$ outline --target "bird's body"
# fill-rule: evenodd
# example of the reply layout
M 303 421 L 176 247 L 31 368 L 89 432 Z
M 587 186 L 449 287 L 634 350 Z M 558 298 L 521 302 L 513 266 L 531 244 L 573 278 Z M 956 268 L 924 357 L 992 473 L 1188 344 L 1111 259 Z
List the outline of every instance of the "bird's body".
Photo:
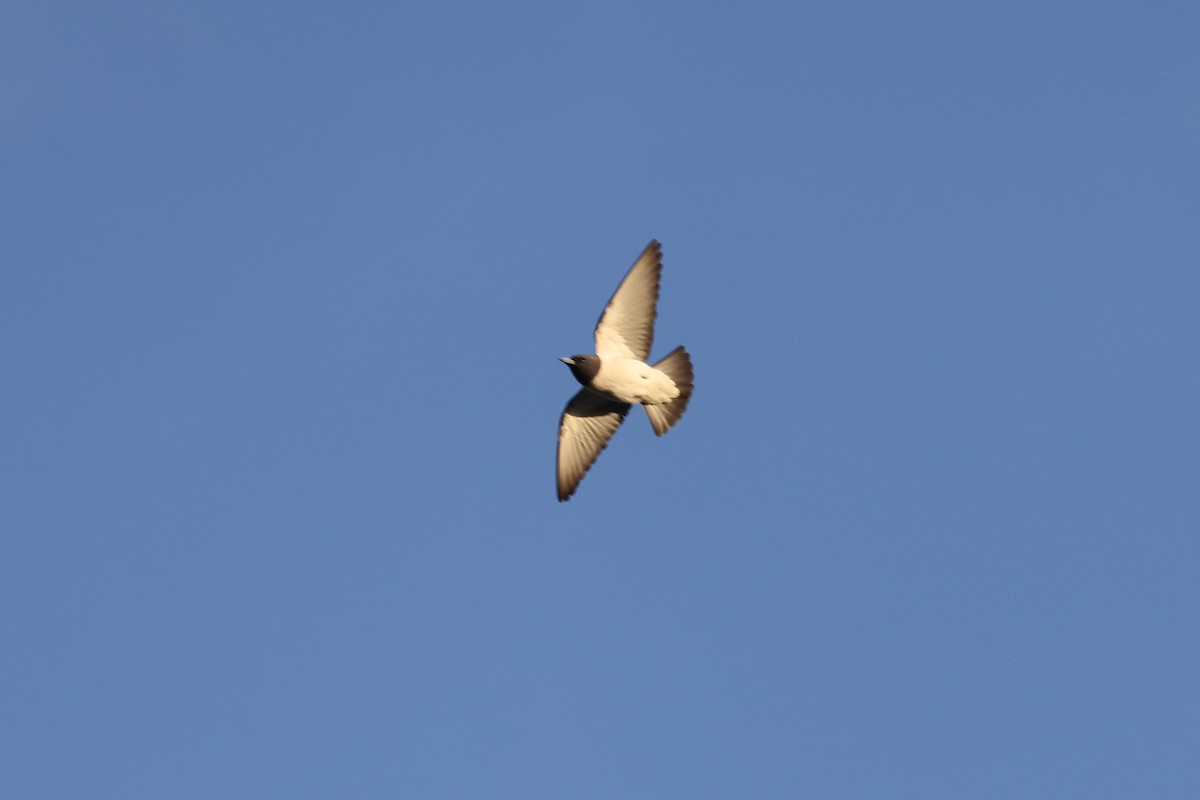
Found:
M 694 388 L 690 355 L 680 346 L 653 365 L 646 362 L 652 343 L 661 268 L 661 246 L 653 240 L 633 265 L 604 310 L 595 332 L 596 353 L 562 358 L 583 388 L 570 400 L 560 420 L 557 472 L 558 500 L 567 501 L 635 402 L 643 406 L 657 435 L 664 434 L 682 417 Z
M 626 358 L 610 358 L 600 360 L 600 368 L 589 387 L 620 402 L 646 404 L 659 404 L 668 403 L 680 396 L 680 389 L 666 373 L 642 361 Z

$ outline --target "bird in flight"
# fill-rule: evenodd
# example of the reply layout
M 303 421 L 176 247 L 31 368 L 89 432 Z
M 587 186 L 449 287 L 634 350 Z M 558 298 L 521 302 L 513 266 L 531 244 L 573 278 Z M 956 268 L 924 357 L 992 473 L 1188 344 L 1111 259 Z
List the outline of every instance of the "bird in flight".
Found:
M 683 415 L 693 391 L 693 370 L 689 355 L 681 345 L 654 364 L 647 363 L 653 339 L 662 263 L 661 244 L 652 240 L 633 264 L 604 309 L 595 330 L 595 353 L 562 358 L 583 388 L 568 402 L 560 420 L 557 457 L 557 495 L 559 502 L 567 501 L 635 403 L 642 405 L 657 436 L 664 435 Z

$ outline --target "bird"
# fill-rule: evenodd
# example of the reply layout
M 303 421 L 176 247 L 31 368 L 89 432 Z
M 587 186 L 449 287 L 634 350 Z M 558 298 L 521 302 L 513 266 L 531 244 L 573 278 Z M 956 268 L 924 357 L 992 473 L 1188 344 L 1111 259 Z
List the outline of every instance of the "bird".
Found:
M 556 466 L 558 502 L 567 501 L 624 420 L 633 403 L 642 405 L 656 435 L 662 436 L 682 418 L 693 392 L 693 368 L 689 353 L 680 345 L 654 364 L 647 364 L 653 340 L 662 265 L 662 247 L 653 239 L 636 259 L 607 304 L 594 330 L 595 353 L 560 358 L 583 388 L 569 400 L 560 418 Z

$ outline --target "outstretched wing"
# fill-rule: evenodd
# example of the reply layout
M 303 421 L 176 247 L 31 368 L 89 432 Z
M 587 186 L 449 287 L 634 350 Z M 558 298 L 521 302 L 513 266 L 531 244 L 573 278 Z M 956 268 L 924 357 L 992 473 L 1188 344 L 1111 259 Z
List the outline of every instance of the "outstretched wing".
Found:
M 630 408 L 629 404 L 615 402 L 585 387 L 573 397 L 564 410 L 560 423 L 557 458 L 557 494 L 560 502 L 569 499 L 586 473 L 622 423 Z
M 632 266 L 606 306 L 595 330 L 595 352 L 601 359 L 615 357 L 636 359 L 643 362 L 648 359 L 653 339 L 662 263 L 661 245 L 653 239 Z

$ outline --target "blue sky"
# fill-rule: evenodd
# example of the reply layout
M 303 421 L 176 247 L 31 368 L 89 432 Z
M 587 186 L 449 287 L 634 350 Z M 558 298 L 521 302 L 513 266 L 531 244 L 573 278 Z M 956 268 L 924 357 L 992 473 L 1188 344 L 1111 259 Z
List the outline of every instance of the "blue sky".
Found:
M 11 2 L 0 13 L 1 369 L 0 796 L 27 798 L 231 797 L 824 798 L 1196 797 L 1200 790 L 1200 435 L 1200 123 L 1198 10 L 1174 3 L 370 3 L 348 4 Z M 636 411 L 567 505 L 554 501 L 556 420 L 576 385 L 557 357 L 590 349 L 593 323 L 623 273 L 651 237 L 665 244 L 656 356 L 684 343 L 695 361 L 697 391 L 684 421 L 660 440 Z

